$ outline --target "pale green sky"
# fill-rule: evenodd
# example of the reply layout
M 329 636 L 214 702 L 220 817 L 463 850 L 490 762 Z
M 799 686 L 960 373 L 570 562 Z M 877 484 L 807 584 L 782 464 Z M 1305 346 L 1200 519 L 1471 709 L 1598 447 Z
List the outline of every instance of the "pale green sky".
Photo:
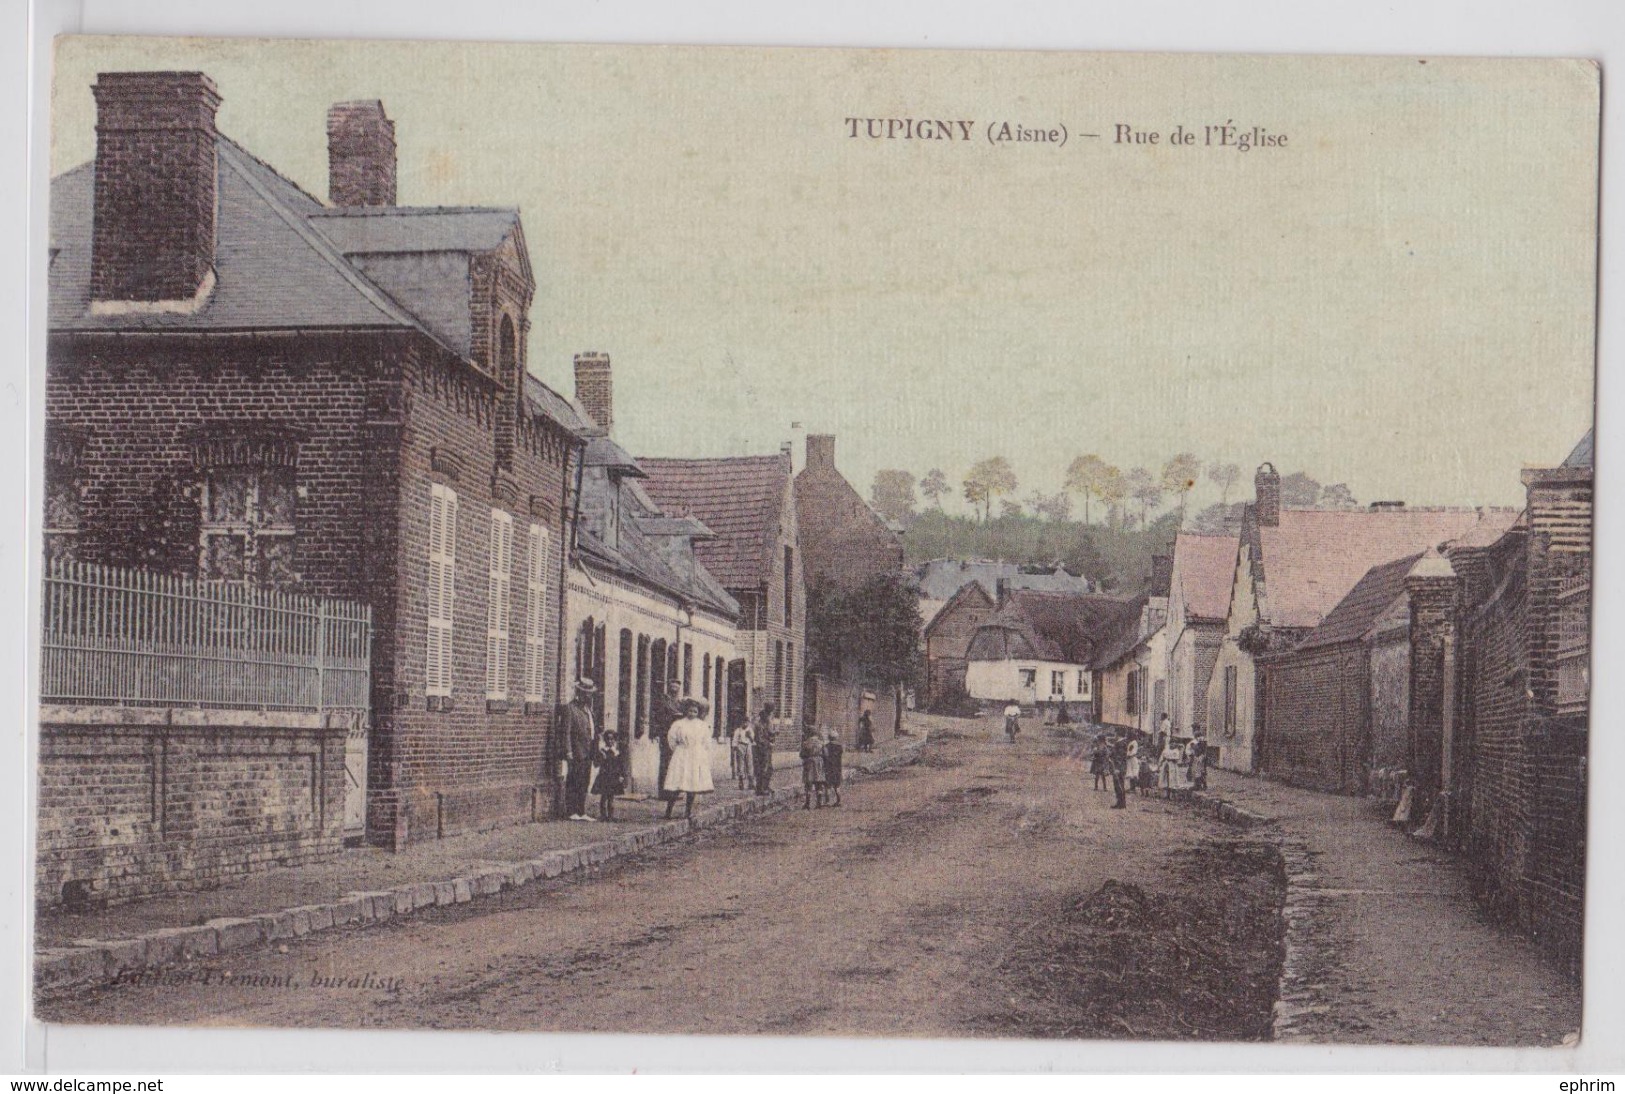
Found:
M 79 38 L 58 43 L 53 172 L 94 156 L 94 74 L 110 69 L 177 68 L 208 71 L 223 94 L 220 128 L 319 197 L 326 197 L 324 112 L 332 101 L 380 97 L 397 125 L 400 203 L 518 205 L 538 282 L 529 352 L 533 372 L 569 392 L 571 354 L 588 348 L 613 354 L 618 439 L 639 455 L 703 455 L 774 451 L 793 429 L 837 433 L 841 469 L 865 493 L 877 467 L 942 468 L 955 484 L 976 458 L 1004 453 L 1028 489 L 1054 490 L 1073 455 L 1155 466 L 1180 449 L 1253 467 L 1263 460 L 1351 486 L 1358 497 L 1436 504 L 1518 503 L 1520 466 L 1558 462 L 1590 423 L 1592 408 L 1598 82 L 1584 62 L 624 47 Z M 971 143 L 851 139 L 846 116 L 973 119 Z M 1230 121 L 1289 135 L 1287 148 L 1240 152 L 1200 145 L 1202 126 Z M 1069 129 L 1066 147 L 988 144 L 986 126 L 1003 121 Z M 1197 130 L 1197 147 L 1115 145 L 1113 125 Z

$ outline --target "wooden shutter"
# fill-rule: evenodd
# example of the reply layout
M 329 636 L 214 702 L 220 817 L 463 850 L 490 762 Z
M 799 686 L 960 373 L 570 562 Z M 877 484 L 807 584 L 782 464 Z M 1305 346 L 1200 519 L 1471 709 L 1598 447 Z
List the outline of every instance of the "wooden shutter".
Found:
M 439 483 L 431 485 L 429 532 L 428 617 L 425 680 L 427 694 L 442 696 L 451 695 L 455 585 L 456 532 L 458 505 L 456 493 Z
M 547 608 L 547 582 L 550 540 L 546 529 L 536 523 L 528 527 L 527 546 L 527 591 L 525 621 L 525 654 L 524 677 L 525 697 L 527 702 L 544 702 L 545 658 L 544 624 Z
M 493 510 L 491 515 L 486 676 L 487 699 L 501 700 L 507 698 L 509 681 L 508 663 L 511 611 L 512 607 L 511 588 L 513 529 L 512 515 L 500 510 Z

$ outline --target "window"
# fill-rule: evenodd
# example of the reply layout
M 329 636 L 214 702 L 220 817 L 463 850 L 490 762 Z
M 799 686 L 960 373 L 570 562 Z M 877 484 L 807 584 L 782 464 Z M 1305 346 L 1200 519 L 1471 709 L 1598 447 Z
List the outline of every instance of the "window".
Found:
M 430 696 L 450 697 L 452 682 L 453 621 L 455 593 L 456 539 L 458 501 L 456 493 L 442 484 L 434 482 L 431 486 L 429 531 L 429 546 L 427 651 L 425 675 L 426 693 Z
M 1020 686 L 1024 689 L 1036 689 L 1036 669 L 1030 669 L 1024 668 L 1019 670 Z
M 1065 672 L 1060 670 L 1052 670 L 1051 675 L 1051 695 L 1057 697 L 1064 696 L 1065 690 Z
M 293 467 L 211 466 L 204 471 L 200 501 L 200 542 L 199 575 L 206 580 L 252 583 L 276 587 L 290 585 L 298 580 L 294 568 L 294 538 L 295 484 Z
M 78 484 L 68 471 L 58 472 L 57 468 L 48 465 L 45 490 L 45 515 L 43 531 L 46 559 L 72 559 L 76 557 L 77 541 L 80 528 L 80 509 Z
M 786 708 L 784 701 L 784 643 L 777 639 L 774 644 L 774 668 L 772 686 L 773 701 L 777 710 L 781 717 L 785 716 Z
M 1089 693 L 1088 671 L 1084 670 L 1079 670 L 1077 674 L 1077 694 L 1081 697 L 1087 697 Z
M 545 653 L 545 623 L 547 616 L 547 576 L 550 571 L 549 555 L 550 539 L 547 528 L 532 522 L 527 531 L 527 569 L 524 656 L 524 692 L 526 703 L 545 703 L 546 660 Z
M 795 688 L 795 651 L 793 643 L 787 643 L 785 650 L 785 675 L 784 694 L 785 716 L 789 717 L 794 704 Z
M 1560 582 L 1556 597 L 1558 634 L 1555 655 L 1557 672 L 1556 691 L 1556 706 L 1559 714 L 1582 713 L 1587 710 L 1589 697 L 1590 577 L 1587 573 L 1568 576 Z
M 508 697 L 509 677 L 509 645 L 512 604 L 511 579 L 513 556 L 513 517 L 509 513 L 494 509 L 491 516 L 489 565 L 486 676 L 486 695 L 489 700 L 504 700 Z
M 1226 737 L 1235 737 L 1237 726 L 1237 667 L 1233 665 L 1225 667 L 1223 675 L 1223 730 Z
M 784 568 L 784 619 L 787 626 L 793 622 L 793 591 L 794 587 L 793 576 L 794 553 L 792 547 L 786 546 L 783 548 Z
M 622 741 L 630 740 L 632 732 L 634 670 L 634 639 L 630 629 L 621 629 L 619 643 L 616 730 Z
M 1138 715 L 1140 708 L 1139 695 L 1141 673 L 1137 670 L 1128 673 L 1125 699 L 1125 713 L 1131 716 Z
M 702 698 L 711 699 L 711 656 L 708 652 L 703 655 L 701 676 L 702 684 Z
M 684 696 L 692 696 L 693 658 L 693 648 L 691 643 L 684 643 L 682 649 L 682 692 Z

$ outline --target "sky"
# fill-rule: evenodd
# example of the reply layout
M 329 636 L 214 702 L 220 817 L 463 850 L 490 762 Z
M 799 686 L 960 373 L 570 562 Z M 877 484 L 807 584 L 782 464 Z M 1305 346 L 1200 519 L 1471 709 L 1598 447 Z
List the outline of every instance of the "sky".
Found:
M 637 455 L 768 453 L 808 432 L 835 433 L 839 467 L 865 494 L 877 468 L 942 469 L 956 486 L 975 460 L 1004 454 L 1027 492 L 1059 490 L 1067 463 L 1084 453 L 1155 470 L 1176 451 L 1242 465 L 1243 495 L 1259 462 L 1349 485 L 1358 499 L 1428 504 L 1518 504 L 1520 467 L 1558 463 L 1591 423 L 1593 407 L 1598 85 L 1594 67 L 1575 61 L 1234 56 L 60 38 L 56 55 L 53 173 L 94 157 L 94 74 L 114 69 L 202 69 L 221 90 L 220 129 L 320 198 L 326 195 L 325 111 L 333 101 L 380 98 L 397 127 L 400 204 L 518 206 L 537 284 L 528 352 L 531 371 L 568 394 L 574 352 L 607 351 L 615 362 L 616 439 Z M 874 139 L 855 117 L 969 121 L 972 140 Z M 1246 150 L 1207 142 L 1208 126 L 1287 136 L 1286 145 Z M 990 142 L 1002 125 L 1066 133 L 1066 142 Z M 1156 144 L 1117 139 L 1120 126 L 1159 137 Z M 1204 483 L 1191 509 L 1217 498 Z

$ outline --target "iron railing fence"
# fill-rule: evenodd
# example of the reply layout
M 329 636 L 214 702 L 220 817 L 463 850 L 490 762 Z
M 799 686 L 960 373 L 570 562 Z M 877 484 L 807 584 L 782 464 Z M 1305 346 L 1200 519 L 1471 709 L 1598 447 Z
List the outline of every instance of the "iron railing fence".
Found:
M 293 711 L 366 710 L 370 701 L 371 608 L 363 604 L 59 559 L 48 562 L 43 580 L 42 701 L 60 704 L 111 704 Z

